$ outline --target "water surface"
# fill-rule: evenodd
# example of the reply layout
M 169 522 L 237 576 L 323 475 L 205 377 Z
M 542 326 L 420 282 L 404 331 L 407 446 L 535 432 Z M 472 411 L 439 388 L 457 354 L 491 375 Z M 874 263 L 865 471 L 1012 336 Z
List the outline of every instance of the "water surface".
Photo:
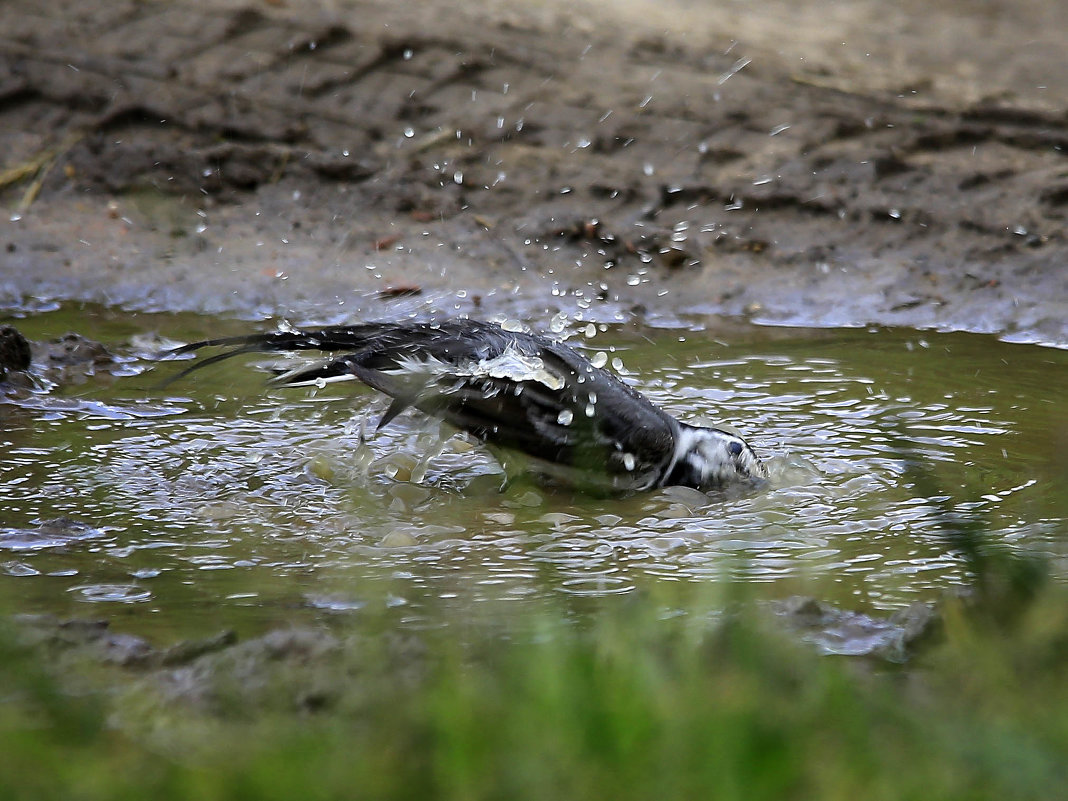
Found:
M 1063 557 L 1066 508 L 1057 478 L 1056 442 L 1065 440 L 1059 405 L 1068 392 L 1068 352 L 1002 343 L 986 336 L 887 330 L 828 331 L 733 329 L 729 344 L 708 331 L 610 328 L 588 338 L 578 326 L 572 343 L 607 356 L 609 366 L 683 420 L 724 422 L 738 429 L 768 462 L 773 479 L 760 492 L 704 493 L 678 488 L 622 498 L 598 498 L 521 483 L 502 489 L 502 469 L 473 445 L 407 413 L 364 443 L 386 405 L 372 391 L 352 385 L 321 390 L 264 388 L 266 357 L 248 357 L 210 367 L 161 390 L 157 383 L 185 364 L 151 362 L 151 332 L 180 341 L 252 330 L 249 324 L 183 315 L 126 315 L 99 309 L 62 309 L 15 321 L 30 338 L 46 339 L 74 329 L 132 356 L 80 382 L 9 393 L 0 404 L 0 590 L 26 611 L 123 616 L 130 628 L 184 632 L 218 624 L 253 630 L 293 618 L 354 613 L 370 604 L 395 606 L 410 626 L 424 623 L 435 608 L 471 609 L 489 601 L 523 602 L 548 596 L 603 597 L 676 582 L 710 583 L 730 575 L 774 598 L 818 584 L 823 594 L 852 607 L 886 610 L 937 597 L 967 581 L 962 562 L 943 542 L 931 502 L 916 495 L 902 457 L 902 443 L 927 461 L 960 512 L 984 518 L 998 541 Z

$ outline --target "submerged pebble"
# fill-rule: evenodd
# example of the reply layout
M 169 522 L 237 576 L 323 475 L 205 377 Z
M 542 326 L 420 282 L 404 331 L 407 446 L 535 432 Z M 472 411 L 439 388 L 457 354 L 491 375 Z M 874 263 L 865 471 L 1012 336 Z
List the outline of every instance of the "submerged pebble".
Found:
M 386 534 L 380 539 L 379 544 L 381 547 L 390 548 L 412 547 L 418 544 L 416 539 L 409 531 L 395 530 Z

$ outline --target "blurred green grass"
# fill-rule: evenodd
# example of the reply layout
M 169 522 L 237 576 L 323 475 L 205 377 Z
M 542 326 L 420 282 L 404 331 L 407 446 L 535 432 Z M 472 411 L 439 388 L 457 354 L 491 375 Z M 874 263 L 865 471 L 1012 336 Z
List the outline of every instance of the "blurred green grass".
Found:
M 73 693 L 42 664 L 41 656 L 5 634 L 0 655 L 0 797 L 7 799 L 295 799 L 382 798 L 505 799 L 614 798 L 818 799 L 1058 798 L 1068 789 L 1068 625 L 1064 588 L 1049 585 L 1006 628 L 963 601 L 946 603 L 942 638 L 909 667 L 819 656 L 790 639 L 749 606 L 698 626 L 695 614 L 666 619 L 650 611 L 661 605 L 632 598 L 579 625 L 547 607 L 513 631 L 499 626 L 425 632 L 419 671 L 406 676 L 376 648 L 347 651 L 349 685 L 326 711 L 296 713 L 270 708 L 248 714 L 214 716 L 147 704 L 140 718 L 136 694 L 115 697 L 101 690 Z M 114 724 L 116 708 L 123 708 L 121 728 Z

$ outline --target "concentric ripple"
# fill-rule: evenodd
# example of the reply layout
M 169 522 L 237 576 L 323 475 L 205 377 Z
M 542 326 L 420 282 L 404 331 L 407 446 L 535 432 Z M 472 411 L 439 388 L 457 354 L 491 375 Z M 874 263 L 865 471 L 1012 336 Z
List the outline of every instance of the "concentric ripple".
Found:
M 767 461 L 772 479 L 764 489 L 724 494 L 677 488 L 623 498 L 596 498 L 519 482 L 502 489 L 503 472 L 477 447 L 409 414 L 370 437 L 384 406 L 371 392 L 350 387 L 318 391 L 265 391 L 255 363 L 235 361 L 201 372 L 164 392 L 134 378 L 0 401 L 4 519 L 0 523 L 0 559 L 9 580 L 34 584 L 33 603 L 54 611 L 79 603 L 151 605 L 159 617 L 183 615 L 191 605 L 256 617 L 280 602 L 335 612 L 363 608 L 372 587 L 390 586 L 388 603 L 409 608 L 414 622 L 425 604 L 529 599 L 547 595 L 608 596 L 666 582 L 704 582 L 732 577 L 782 596 L 803 581 L 818 581 L 842 600 L 888 610 L 931 598 L 966 581 L 965 565 L 939 532 L 938 499 L 919 497 L 906 463 L 913 459 L 928 464 L 956 513 L 983 519 L 996 540 L 1063 558 L 1065 512 L 1051 461 L 1061 399 L 1068 396 L 1067 353 L 971 336 L 882 331 L 754 333 L 751 342 L 723 346 L 704 333 L 608 331 L 584 344 L 633 384 L 682 419 L 736 427 Z

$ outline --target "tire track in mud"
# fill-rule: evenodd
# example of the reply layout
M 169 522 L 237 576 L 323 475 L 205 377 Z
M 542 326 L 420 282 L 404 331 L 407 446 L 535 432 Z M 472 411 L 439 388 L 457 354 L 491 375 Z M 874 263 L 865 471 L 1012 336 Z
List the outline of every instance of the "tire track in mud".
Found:
M 910 288 L 882 287 L 890 311 L 924 296 L 917 288 L 957 281 L 992 290 L 1067 261 L 1068 116 L 989 103 L 959 110 L 925 105 L 922 96 L 865 96 L 787 76 L 738 52 L 698 53 L 652 38 L 560 37 L 490 19 L 478 27 L 461 14 L 429 33 L 414 18 L 397 20 L 379 6 L 357 7 L 347 15 L 316 16 L 298 3 L 291 8 L 163 3 L 14 2 L 0 8 L 0 143 L 9 169 L 76 131 L 84 133 L 43 181 L 43 192 L 157 190 L 236 203 L 285 179 L 313 197 L 323 183 L 353 186 L 352 213 L 419 224 L 463 221 L 458 237 L 487 226 L 515 261 L 535 269 L 571 261 L 577 281 L 621 264 L 640 265 L 714 284 L 721 261 L 730 263 L 756 288 L 782 267 L 824 265 L 823 273 L 888 256 L 914 274 Z M 736 280 L 705 294 L 736 313 L 755 299 Z

